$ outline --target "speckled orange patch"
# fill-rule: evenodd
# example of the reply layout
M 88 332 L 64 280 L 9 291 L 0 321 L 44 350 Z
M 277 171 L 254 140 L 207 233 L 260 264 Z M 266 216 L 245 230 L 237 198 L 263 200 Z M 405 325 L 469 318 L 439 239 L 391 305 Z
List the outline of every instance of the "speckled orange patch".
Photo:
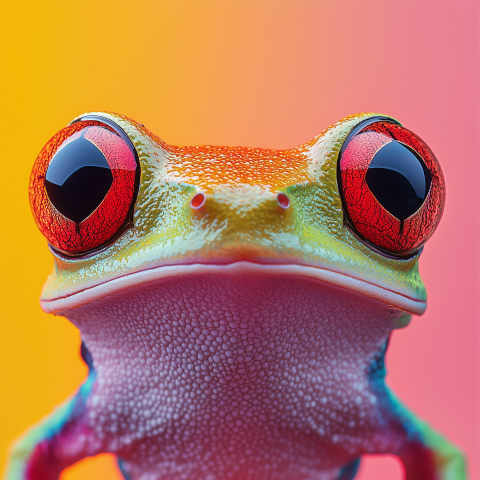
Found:
M 293 184 L 299 184 L 311 178 L 307 171 L 309 160 L 307 154 L 308 144 L 291 150 L 275 150 L 255 148 L 207 146 L 188 146 L 182 147 L 166 146 L 166 154 L 168 158 L 167 172 L 169 178 L 193 184 L 207 193 L 212 193 L 219 185 L 227 185 L 233 187 L 245 184 L 263 186 L 274 192 Z

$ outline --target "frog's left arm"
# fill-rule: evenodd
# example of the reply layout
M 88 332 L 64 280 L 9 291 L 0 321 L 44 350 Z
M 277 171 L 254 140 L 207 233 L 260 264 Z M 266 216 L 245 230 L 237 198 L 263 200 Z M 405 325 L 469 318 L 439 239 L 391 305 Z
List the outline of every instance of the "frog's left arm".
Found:
M 88 426 L 88 415 L 87 400 L 92 390 L 96 377 L 95 371 L 91 367 L 88 378 L 75 395 L 60 406 L 47 418 L 35 426 L 16 442 L 11 451 L 9 464 L 2 480 L 57 480 L 63 469 L 85 457 L 99 453 L 99 443 Z
M 411 412 L 401 403 L 391 391 L 387 389 L 387 393 L 390 413 L 394 429 L 400 436 L 401 440 L 395 451 L 390 452 L 398 455 L 404 463 L 406 471 L 406 480 L 466 480 L 465 462 L 462 453 L 454 446 Z

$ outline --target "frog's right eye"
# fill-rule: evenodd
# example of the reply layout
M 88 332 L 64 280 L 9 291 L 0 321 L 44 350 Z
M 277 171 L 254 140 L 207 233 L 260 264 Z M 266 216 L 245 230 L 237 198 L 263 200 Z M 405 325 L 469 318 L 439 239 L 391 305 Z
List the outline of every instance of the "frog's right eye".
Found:
M 32 171 L 29 190 L 31 207 L 38 227 L 51 245 L 57 250 L 70 255 L 83 254 L 101 246 L 116 236 L 130 218 L 136 194 L 139 169 L 135 150 L 125 133 L 108 121 L 86 119 L 72 124 L 59 132 L 47 143 L 38 156 Z
M 348 226 L 368 245 L 384 253 L 402 257 L 414 255 L 433 233 L 441 218 L 444 206 L 445 186 L 442 172 L 439 164 L 429 147 L 415 134 L 393 121 L 382 117 L 368 120 L 352 131 L 342 147 L 338 164 L 338 182 Z

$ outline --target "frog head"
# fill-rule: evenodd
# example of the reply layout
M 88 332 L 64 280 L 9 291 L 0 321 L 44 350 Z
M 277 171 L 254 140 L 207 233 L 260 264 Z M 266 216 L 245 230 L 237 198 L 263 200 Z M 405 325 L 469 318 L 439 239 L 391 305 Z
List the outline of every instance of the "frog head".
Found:
M 444 199 L 443 177 L 437 161 L 423 141 L 392 118 L 373 114 L 352 115 L 332 125 L 306 144 L 289 150 L 208 146 L 180 147 L 168 145 L 139 123 L 119 114 L 96 112 L 80 117 L 52 138 L 37 158 L 30 181 L 30 199 L 36 222 L 48 241 L 55 261 L 54 268 L 43 289 L 40 305 L 47 312 L 60 313 L 151 282 L 196 274 L 241 276 L 258 275 L 304 277 L 372 299 L 405 312 L 397 326 L 404 325 L 410 314 L 422 314 L 426 307 L 426 291 L 417 269 L 422 247 L 440 220 Z

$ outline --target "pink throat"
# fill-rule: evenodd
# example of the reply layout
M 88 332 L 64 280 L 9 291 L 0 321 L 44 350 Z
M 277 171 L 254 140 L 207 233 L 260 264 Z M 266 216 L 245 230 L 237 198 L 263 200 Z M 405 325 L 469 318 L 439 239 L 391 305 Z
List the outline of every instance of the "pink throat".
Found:
M 133 479 L 165 480 L 169 479 L 333 480 L 338 474 L 340 467 L 381 439 L 373 439 L 376 425 L 382 421 L 377 394 L 371 386 L 367 373 L 370 364 L 381 349 L 402 312 L 372 299 L 314 280 L 292 276 L 238 276 L 193 275 L 159 281 L 120 292 L 64 313 L 81 331 L 82 337 L 93 357 L 98 378 L 88 403 L 90 427 L 107 450 L 119 454 Z

